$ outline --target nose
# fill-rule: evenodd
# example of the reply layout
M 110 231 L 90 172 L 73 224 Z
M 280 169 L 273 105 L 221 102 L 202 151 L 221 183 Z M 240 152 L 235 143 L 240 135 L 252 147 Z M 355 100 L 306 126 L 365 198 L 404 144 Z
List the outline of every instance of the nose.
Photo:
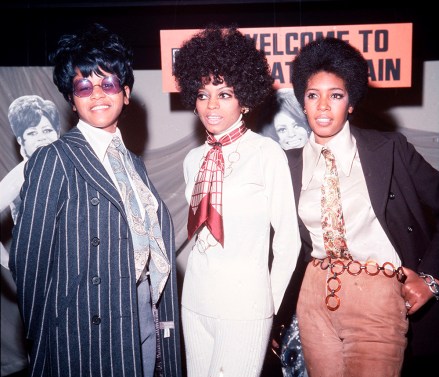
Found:
M 292 124 L 288 127 L 287 128 L 287 132 L 289 137 L 292 138 L 297 136 L 296 127 L 297 129 L 297 124 Z
M 92 97 L 100 97 L 105 96 L 105 92 L 103 90 L 101 85 L 97 84 L 95 85 L 93 85 L 93 90 L 91 96 Z M 97 87 L 100 89 L 98 90 L 94 89 Z
M 319 110 L 323 111 L 330 110 L 330 107 L 328 101 L 325 99 L 321 99 L 319 103 L 319 107 L 318 105 Z
M 213 98 L 209 98 L 208 103 L 208 108 L 211 109 L 218 108 L 219 106 L 219 102 L 217 98 L 211 97 Z

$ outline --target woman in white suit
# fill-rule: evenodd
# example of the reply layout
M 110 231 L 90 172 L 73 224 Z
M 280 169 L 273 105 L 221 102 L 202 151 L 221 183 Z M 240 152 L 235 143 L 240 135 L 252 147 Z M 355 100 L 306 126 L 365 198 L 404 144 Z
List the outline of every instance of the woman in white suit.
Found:
M 292 183 L 285 154 L 279 144 L 248 129 L 243 116 L 260 104 L 272 93 L 272 78 L 263 52 L 257 50 L 254 42 L 234 28 L 222 29 L 216 25 L 201 32 L 185 43 L 177 54 L 174 69 L 184 103 L 198 115 L 207 132 L 207 142 L 189 152 L 184 161 L 184 174 L 186 182 L 186 196 L 189 203 L 188 232 L 189 238 L 195 237 L 195 244 L 189 256 L 184 282 L 182 301 L 182 316 L 188 376 L 260 376 L 271 330 L 273 315 L 278 309 L 295 266 L 300 246 Z M 272 269 L 269 271 L 270 228 L 274 228 Z

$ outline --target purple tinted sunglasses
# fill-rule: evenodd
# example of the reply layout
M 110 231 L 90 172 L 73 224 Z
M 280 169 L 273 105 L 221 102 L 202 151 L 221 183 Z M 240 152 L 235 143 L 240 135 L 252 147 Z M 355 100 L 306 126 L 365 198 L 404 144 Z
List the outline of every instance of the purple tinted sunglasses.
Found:
M 74 82 L 73 94 L 78 97 L 82 98 L 91 96 L 93 92 L 95 86 L 99 86 L 103 91 L 106 95 L 112 95 L 120 93 L 122 90 L 121 83 L 118 77 L 114 75 L 109 76 L 105 76 L 102 80 L 100 85 L 97 84 L 95 85 L 87 78 L 80 79 Z

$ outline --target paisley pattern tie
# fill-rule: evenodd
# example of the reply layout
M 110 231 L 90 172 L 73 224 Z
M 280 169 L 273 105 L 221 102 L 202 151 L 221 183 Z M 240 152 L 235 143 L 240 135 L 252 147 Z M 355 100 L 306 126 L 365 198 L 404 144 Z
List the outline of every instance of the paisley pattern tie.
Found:
M 346 240 L 346 235 L 345 224 L 343 216 L 341 201 L 339 182 L 335 158 L 331 151 L 325 147 L 321 152 L 325 159 L 326 168 L 323 183 L 321 187 L 321 219 L 323 234 L 324 245 L 327 255 L 333 258 L 350 258 Z
M 193 189 L 189 211 L 188 222 L 188 238 L 191 239 L 194 234 L 202 225 L 206 225 L 213 237 L 224 247 L 224 238 L 222 216 L 222 187 L 224 176 L 224 159 L 221 147 L 231 144 L 242 136 L 248 129 L 242 121 L 242 125 L 222 137 L 218 140 L 211 134 L 207 131 L 207 143 L 212 147 L 206 155 L 197 176 L 196 182 Z
M 118 137 L 114 137 L 110 145 L 107 150 L 107 154 L 114 173 L 118 182 L 127 215 L 134 246 L 134 254 L 136 274 L 138 280 L 145 271 L 149 272 L 150 278 L 152 302 L 156 304 L 164 288 L 170 272 L 170 264 L 167 257 L 160 226 L 157 215 L 157 206 L 152 193 L 142 180 L 136 171 L 132 161 L 129 157 L 127 151 L 121 141 Z M 141 202 L 145 210 L 144 218 L 142 218 L 142 214 L 131 182 L 133 182 Z

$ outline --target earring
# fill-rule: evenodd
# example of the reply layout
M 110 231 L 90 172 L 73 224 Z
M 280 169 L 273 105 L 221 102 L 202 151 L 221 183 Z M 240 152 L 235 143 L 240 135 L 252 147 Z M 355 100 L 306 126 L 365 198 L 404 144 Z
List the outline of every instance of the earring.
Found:
M 241 109 L 241 113 L 243 114 L 247 114 L 249 112 L 249 108 L 248 107 L 244 107 Z
M 303 111 L 304 114 L 307 114 L 307 112 L 305 108 Z
M 196 108 L 193 110 L 193 112 L 195 116 L 199 116 L 199 115 Z

